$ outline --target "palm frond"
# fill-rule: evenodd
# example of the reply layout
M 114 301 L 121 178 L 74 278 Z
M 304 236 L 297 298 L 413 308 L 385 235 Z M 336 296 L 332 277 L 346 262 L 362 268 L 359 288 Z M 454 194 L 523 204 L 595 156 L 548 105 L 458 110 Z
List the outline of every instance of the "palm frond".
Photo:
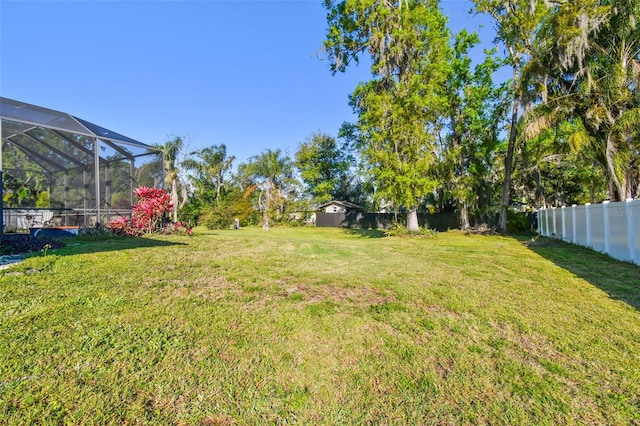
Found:
M 577 131 L 573 133 L 567 138 L 567 142 L 572 152 L 577 153 L 582 151 L 586 147 L 590 144 L 590 138 L 587 132 L 583 129 Z
M 624 139 L 636 137 L 640 134 L 640 107 L 636 107 L 628 110 L 624 112 L 620 118 L 618 119 L 612 129 L 617 132 L 623 137 L 620 138 L 624 140 Z

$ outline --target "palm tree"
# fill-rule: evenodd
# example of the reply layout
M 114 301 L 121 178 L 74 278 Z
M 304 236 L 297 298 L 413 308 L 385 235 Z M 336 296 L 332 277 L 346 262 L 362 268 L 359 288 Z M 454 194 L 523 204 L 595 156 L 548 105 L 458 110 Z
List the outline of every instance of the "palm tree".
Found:
M 640 197 L 640 183 L 638 177 L 638 154 L 640 146 L 640 32 L 638 21 L 640 17 L 640 0 L 618 0 L 614 7 L 605 2 L 599 3 L 595 0 L 590 0 L 572 6 L 568 4 L 556 6 L 548 16 L 535 53 L 525 75 L 529 78 L 531 87 L 541 88 L 535 94 L 541 102 L 532 113 L 528 129 L 529 137 L 533 136 L 563 120 L 571 119 L 577 122 L 576 133 L 569 138 L 571 147 L 579 150 L 592 149 L 609 181 L 609 195 L 611 199 L 623 199 L 629 197 Z
M 270 213 L 277 210 L 280 214 L 284 213 L 287 190 L 287 185 L 293 182 L 293 161 L 287 156 L 283 156 L 280 149 L 273 150 L 267 149 L 261 155 L 250 157 L 249 162 L 240 166 L 240 173 L 248 184 L 244 194 L 249 195 L 257 190 L 259 191 L 258 202 L 258 206 L 263 215 L 263 221 L 268 222 L 270 218 Z
M 190 156 L 194 156 L 198 158 L 189 158 L 181 163 L 182 167 L 192 172 L 191 181 L 205 199 L 211 202 L 215 192 L 215 203 L 219 204 L 221 200 L 221 194 L 225 181 L 226 175 L 230 169 L 233 161 L 235 160 L 235 156 L 227 156 L 227 149 L 225 144 L 208 147 L 190 153 Z
M 183 138 L 176 136 L 158 147 L 163 150 L 164 158 L 164 166 L 166 174 L 166 184 L 171 187 L 171 201 L 173 205 L 172 211 L 173 217 L 173 221 L 177 223 L 178 199 L 178 192 L 179 170 L 177 163 L 177 159 L 184 146 Z

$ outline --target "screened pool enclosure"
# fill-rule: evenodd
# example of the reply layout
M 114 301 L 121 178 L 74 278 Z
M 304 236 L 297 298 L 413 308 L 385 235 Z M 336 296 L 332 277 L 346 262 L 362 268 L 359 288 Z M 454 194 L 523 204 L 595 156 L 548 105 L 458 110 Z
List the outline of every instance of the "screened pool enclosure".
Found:
M 162 186 L 164 181 L 162 151 L 69 114 L 5 98 L 0 97 L 0 109 L 2 142 L 0 146 L 0 159 L 2 182 L 2 210 L 0 232 L 23 231 L 40 227 L 88 227 L 107 223 L 112 217 L 130 215 L 132 206 L 135 202 L 133 190 L 140 186 Z

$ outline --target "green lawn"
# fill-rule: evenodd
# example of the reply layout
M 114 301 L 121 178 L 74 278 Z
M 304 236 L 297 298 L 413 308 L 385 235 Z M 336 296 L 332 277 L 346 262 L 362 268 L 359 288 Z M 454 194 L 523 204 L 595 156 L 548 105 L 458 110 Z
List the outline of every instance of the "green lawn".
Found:
M 198 229 L 193 237 L 171 236 L 138 239 L 70 240 L 63 250 L 38 254 L 0 274 L 0 424 L 290 424 L 640 424 L 640 268 L 573 246 L 550 240 L 466 235 L 454 231 L 424 238 L 382 238 L 376 233 L 325 229 L 276 227 L 267 233 L 258 228 L 215 232 Z

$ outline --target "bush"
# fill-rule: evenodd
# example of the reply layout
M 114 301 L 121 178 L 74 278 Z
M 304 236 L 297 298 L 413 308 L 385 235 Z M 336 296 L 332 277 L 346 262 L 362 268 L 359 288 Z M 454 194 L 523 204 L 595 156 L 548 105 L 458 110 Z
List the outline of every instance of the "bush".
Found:
M 437 235 L 437 231 L 426 227 L 422 227 L 417 231 L 411 231 L 406 228 L 406 225 L 398 223 L 394 223 L 391 228 L 385 232 L 385 236 L 414 237 L 434 237 Z
M 533 225 L 529 213 L 518 212 L 508 209 L 507 212 L 507 226 L 508 232 L 518 234 L 526 234 L 534 232 Z
M 153 232 L 164 227 L 168 222 L 168 218 L 173 206 L 170 200 L 170 196 L 164 189 L 148 187 L 139 187 L 134 190 L 134 193 L 139 199 L 138 203 L 132 208 L 132 222 L 134 227 L 140 229 L 145 232 Z
M 203 206 L 194 198 L 190 198 L 186 204 L 178 211 L 178 217 L 179 221 L 193 225 L 199 224 L 199 218 L 202 214 Z
M 256 211 L 248 200 L 243 197 L 241 193 L 234 196 L 233 195 L 216 205 L 210 205 L 203 208 L 201 216 L 199 218 L 199 223 L 205 226 L 209 229 L 226 229 L 230 227 L 236 218 L 239 218 L 241 226 L 249 226 L 254 225 L 260 222 L 259 212 Z
M 218 205 L 214 206 L 210 206 L 205 208 L 200 218 L 200 223 L 207 227 L 209 229 L 226 229 L 230 227 L 234 220 L 233 212 L 225 205 Z
M 123 217 L 111 220 L 107 226 L 111 233 L 118 235 L 123 235 L 138 236 L 147 233 L 162 233 L 183 232 L 186 234 L 191 234 L 191 227 L 182 222 L 171 223 L 168 219 L 169 215 L 173 206 L 170 201 L 170 196 L 164 189 L 147 187 L 140 187 L 133 191 L 140 201 L 132 208 L 132 218 Z

